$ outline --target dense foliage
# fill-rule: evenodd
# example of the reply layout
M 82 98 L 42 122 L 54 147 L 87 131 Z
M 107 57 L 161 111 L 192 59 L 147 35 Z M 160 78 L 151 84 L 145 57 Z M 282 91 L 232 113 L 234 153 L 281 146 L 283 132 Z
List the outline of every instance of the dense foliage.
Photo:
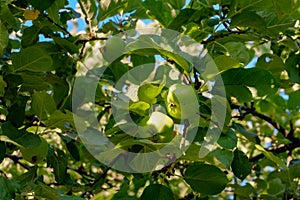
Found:
M 66 0 L 0 0 L 0 7 L 0 153 L 0 199 L 221 199 L 300 199 L 300 65 L 300 2 L 296 0 L 147 0 L 80 0 L 76 1 Z M 135 173 L 120 171 L 112 162 L 115 158 L 113 154 L 106 155 L 111 162 L 109 166 L 95 158 L 85 144 L 91 142 L 96 146 L 101 146 L 105 139 L 99 141 L 96 132 L 90 130 L 88 138 L 80 137 L 79 129 L 86 126 L 81 116 L 89 116 L 89 110 L 74 111 L 85 103 L 84 92 L 89 83 L 74 88 L 75 79 L 94 70 L 102 75 L 98 77 L 93 103 L 97 121 L 104 131 L 106 138 L 120 148 L 135 152 L 150 152 L 161 148 L 173 139 L 182 142 L 185 134 L 190 146 L 180 158 L 165 154 L 168 165 L 151 172 Z M 162 39 L 150 34 L 136 39 L 129 30 L 146 28 L 153 30 L 160 28 L 172 30 L 187 36 L 203 47 L 220 72 L 209 71 L 210 62 L 196 63 L 187 62 L 184 56 L 161 50 Z M 128 81 L 139 86 L 135 96 L 127 104 L 132 119 L 136 124 L 152 125 L 155 131 L 161 133 L 147 139 L 141 139 L 130 135 L 118 126 L 111 104 L 120 86 L 126 85 Z M 185 120 L 173 109 L 180 106 L 168 88 L 179 83 L 180 92 L 188 99 L 195 94 L 197 103 L 200 107 L 196 125 Z M 222 85 L 217 76 L 221 76 L 226 90 L 226 100 L 224 114 L 224 126 L 220 125 L 218 117 L 212 118 L 212 99 Z M 212 129 L 222 131 L 217 141 L 205 156 L 200 156 L 199 151 L 208 131 Z M 137 159 L 123 156 L 123 164 L 133 166 L 132 172 L 138 172 L 137 168 L 150 161 L 141 157 Z M 195 138 L 190 141 L 187 129 L 197 128 Z M 161 118 L 169 123 L 161 129 L 162 123 L 153 124 L 154 118 Z M 197 53 L 197 47 L 186 50 L 191 54 Z M 125 102 L 115 102 L 122 111 Z M 176 73 L 177 81 L 167 76 Z M 197 64 L 207 71 L 198 71 Z M 186 87 L 193 88 L 192 93 L 186 91 Z M 137 69 L 141 65 L 143 73 Z M 186 111 L 191 113 L 194 108 Z M 189 100 L 183 100 L 187 105 Z

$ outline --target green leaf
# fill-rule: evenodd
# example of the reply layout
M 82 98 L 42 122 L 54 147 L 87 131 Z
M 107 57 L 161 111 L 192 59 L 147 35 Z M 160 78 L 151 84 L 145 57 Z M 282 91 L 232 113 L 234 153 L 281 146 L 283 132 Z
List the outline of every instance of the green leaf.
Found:
M 97 20 L 100 21 L 101 21 L 109 17 L 111 17 L 117 14 L 123 9 L 127 7 L 128 6 L 126 6 L 128 2 L 123 0 L 106 0 L 108 1 L 101 2 L 100 6 L 98 8 L 99 16 L 98 14 Z M 96 12 L 92 12 L 90 13 L 94 13 Z M 96 3 L 95 6 L 96 8 Z M 88 0 L 84 0 L 86 1 Z M 93 2 L 92 0 L 91 2 Z M 93 4 L 92 6 L 94 6 Z
M 234 152 L 234 158 L 232 164 L 231 163 L 232 170 L 235 176 L 242 180 L 246 178 L 249 173 L 251 172 L 252 166 L 252 165 L 248 160 L 247 156 L 241 151 L 237 149 Z
M 274 0 L 272 1 L 274 6 L 275 12 L 277 16 L 279 19 L 286 15 L 288 15 L 296 8 L 293 8 L 293 1 L 286 1 L 278 0 Z
M 45 184 L 42 182 L 38 181 L 37 185 L 33 188 L 34 193 L 35 197 L 37 197 L 39 199 L 45 199 L 54 200 L 58 200 L 59 195 L 57 191 L 49 186 Z
M 31 106 L 32 112 L 38 116 L 40 120 L 44 120 L 49 118 L 49 117 L 56 109 L 56 105 L 54 100 L 53 97 L 46 92 L 43 91 L 39 92 L 35 91 L 33 95 L 32 96 L 32 101 Z
M 5 135 L 10 139 L 16 144 L 25 148 L 32 148 L 38 146 L 41 142 L 41 140 L 39 136 L 26 131 L 27 130 L 21 129 L 23 130 L 19 130 L 13 126 L 10 122 L 6 122 L 1 125 L 2 133 Z
M 255 13 L 256 12 L 247 11 L 245 11 L 241 13 L 236 15 L 231 18 L 231 26 L 240 26 L 249 27 L 255 29 L 259 31 L 264 32 L 266 28 L 266 24 L 263 18 Z M 250 19 L 252 20 L 249 20 Z
M 65 38 L 55 37 L 54 36 L 54 40 L 56 44 L 67 51 L 71 54 L 79 53 L 78 52 L 79 48 L 80 47 L 76 45 Z
M 150 107 L 149 103 L 144 102 L 142 101 L 138 101 L 140 102 L 136 102 L 132 103 L 129 107 L 129 110 L 135 113 L 136 113 L 141 116 L 145 116 L 147 114 L 147 110 L 151 109 L 150 108 Z
M 233 128 L 238 131 L 251 142 L 255 143 L 256 144 L 260 144 L 260 140 L 257 134 L 254 133 L 250 131 L 245 129 L 242 125 L 237 123 L 233 123 Z
M 300 54 L 293 53 L 292 52 L 287 60 L 286 60 L 285 64 L 285 68 L 288 73 L 290 80 L 294 82 L 300 83 L 300 69 L 299 65 L 300 61 Z
M 61 24 L 59 16 L 59 10 L 64 8 L 65 2 L 67 1 L 63 0 L 55 0 L 53 4 L 48 8 L 47 7 L 47 12 L 49 16 L 55 23 L 60 24 Z
M 190 70 L 190 66 L 187 60 L 177 53 L 172 49 L 165 50 L 160 45 L 164 46 L 165 40 L 171 38 L 165 38 L 157 37 L 149 35 L 142 35 L 136 40 L 127 44 L 124 51 L 125 52 L 133 54 L 144 55 L 154 55 L 159 54 L 168 58 L 172 60 L 178 64 L 181 68 L 187 72 L 191 71 Z
M 289 166 L 289 171 L 292 178 L 300 178 L 300 163 L 298 159 L 297 161 L 293 160 L 290 162 L 293 163 L 295 161 L 296 163 L 291 165 L 290 163 L 291 166 Z
M 227 178 L 224 172 L 223 172 L 218 168 L 212 165 L 198 163 L 194 163 L 189 166 L 188 166 L 184 175 L 184 179 L 191 187 L 194 191 L 199 192 L 205 194 L 209 194 L 211 195 L 220 193 L 226 186 L 229 180 Z
M 12 60 L 14 68 L 14 72 L 26 71 L 39 72 L 49 71 L 53 69 L 52 65 L 53 61 L 52 58 L 39 48 L 32 46 L 22 50 L 21 52 L 13 54 L 12 56 Z
M 164 2 L 168 2 L 174 9 L 180 10 L 185 4 L 185 0 L 168 0 Z
M 0 97 L 3 97 L 5 93 L 6 90 L 4 89 L 7 87 L 7 83 L 3 80 L 3 76 L 1 74 L 0 77 Z
M 300 99 L 300 91 L 298 90 L 299 91 L 295 91 L 291 93 L 289 93 L 288 106 L 289 109 L 298 111 L 300 107 L 299 101 Z
M 7 118 L 14 126 L 19 127 L 23 125 L 25 117 L 25 109 L 28 99 L 28 97 L 24 96 L 17 96 L 15 97 L 15 101 L 13 104 L 9 109 L 9 113 L 7 117 Z M 8 84 L 9 86 L 9 83 Z
M 71 196 L 63 195 L 64 196 L 59 196 L 59 200 L 86 200 L 83 198 L 75 196 Z
M 75 126 L 74 122 L 73 113 L 67 110 L 66 109 L 66 113 L 64 113 L 59 110 L 55 110 L 50 116 L 50 118 L 45 122 L 48 127 L 53 128 L 59 128 L 63 130 L 67 130 L 69 126 L 74 128 Z
M 238 61 L 242 63 L 247 64 L 252 58 L 250 54 L 252 54 L 251 53 L 242 42 L 227 42 L 227 43 L 223 45 L 227 48 L 226 49 L 232 58 L 236 61 Z
M 180 30 L 182 26 L 188 24 L 188 23 L 190 20 L 192 16 L 196 11 L 197 13 L 197 10 L 188 8 L 187 8 L 180 10 L 180 12 L 179 13 L 168 26 L 169 29 L 178 30 Z
M 152 18 L 158 20 L 163 26 L 167 27 L 172 21 L 174 16 L 172 14 L 172 9 L 168 6 L 167 2 L 163 1 L 147 0 L 142 3 L 142 4 L 145 8 L 149 10 L 150 13 L 149 14 Z
M 247 184 L 243 186 L 237 185 L 234 190 L 234 194 L 238 196 L 241 199 L 248 199 L 249 197 L 254 195 L 256 191 L 255 190 L 249 183 L 245 183 Z
M 263 147 L 257 144 L 255 146 L 257 150 L 261 151 L 265 156 L 268 159 L 275 163 L 283 169 L 287 169 L 286 170 L 288 169 L 284 162 L 278 157 L 276 156 L 271 152 L 266 151 Z
M 22 35 L 21 45 L 25 48 L 34 44 L 38 41 L 40 32 L 43 27 L 44 27 L 43 24 L 39 23 L 36 23 L 31 26 L 24 29 Z
M 76 142 L 74 140 L 70 140 L 72 141 L 66 142 L 66 144 L 67 148 L 71 155 L 76 161 L 80 161 L 80 156 L 79 151 L 76 145 Z
M 8 6 L 9 5 L 1 4 L 0 11 L 0 18 L 5 22 L 11 27 L 15 30 L 19 30 L 19 27 L 20 23 L 17 18 L 14 17 Z
M 257 97 L 262 97 L 266 95 L 271 95 L 276 92 L 278 88 L 278 84 L 274 77 L 267 71 L 262 69 L 256 68 L 245 69 L 243 68 L 238 68 L 234 69 L 230 69 L 225 71 L 221 73 L 223 82 L 226 90 L 227 98 L 232 96 L 236 98 L 242 102 L 248 102 L 252 100 L 252 97 L 259 96 Z M 214 88 L 217 91 L 223 87 L 222 81 L 217 81 Z M 253 89 L 250 91 L 251 87 Z
M 10 180 L 4 177 L 5 176 L 0 176 L 0 199 L 5 200 L 9 200 L 14 199 L 16 192 L 20 189 L 20 185 L 14 180 Z
M 0 22 L 0 56 L 2 56 L 7 45 L 8 45 L 9 39 L 9 34 L 7 29 L 4 24 Z
M 120 80 L 121 77 L 125 78 L 122 76 L 125 75 L 126 77 L 126 72 L 130 71 L 129 70 L 129 68 L 127 64 L 122 64 L 118 62 L 114 62 L 109 65 L 109 69 L 111 70 L 114 77 L 116 81 Z
M 257 68 L 261 68 L 267 70 L 268 70 L 279 82 L 281 74 L 285 67 L 285 66 L 282 60 L 279 56 L 267 53 L 268 54 L 264 54 L 261 56 L 259 58 L 256 65 Z
M 210 153 L 212 153 L 212 154 L 215 158 L 216 159 L 224 166 L 221 166 L 227 168 L 225 169 L 230 169 L 231 164 L 233 160 L 233 152 L 228 150 L 224 149 L 217 148 L 217 149 Z
M 49 83 L 45 81 L 45 75 L 42 73 L 38 73 L 34 72 L 24 71 L 25 72 L 20 72 L 18 73 L 21 77 L 23 81 L 23 83 L 21 86 L 20 91 L 28 91 L 33 93 L 35 91 L 33 90 L 40 91 L 46 91 L 50 89 L 50 85 Z
M 5 142 L 1 141 L 0 142 L 0 164 L 1 164 L 5 157 L 6 149 L 6 147 Z
M 38 0 L 28 0 L 29 3 L 35 8 L 41 11 L 43 11 L 50 7 L 55 1 L 55 0 L 40 1 Z
M 228 56 L 223 55 L 216 57 L 214 60 L 214 61 L 220 72 L 225 71 L 223 70 L 227 70 L 231 68 L 236 68 L 240 66 L 238 62 L 230 57 Z
M 50 167 L 53 167 L 54 171 L 55 180 L 56 180 L 58 184 L 64 184 L 66 180 L 67 170 L 67 161 L 65 153 L 61 150 L 60 149 L 56 149 L 56 151 L 51 150 L 47 157 L 47 162 Z
M 160 94 L 163 87 L 163 85 L 151 84 L 152 83 L 148 83 L 141 85 L 138 90 L 138 97 L 140 101 L 143 101 L 148 103 L 152 105 L 152 104 L 156 103 L 156 97 Z
M 16 179 L 22 187 L 24 187 L 28 184 L 32 182 L 33 182 L 37 175 L 37 166 L 33 167 L 30 170 L 23 174 L 17 177 Z
M 219 139 L 218 140 L 218 144 L 224 148 L 228 149 L 232 149 L 236 147 L 237 143 L 237 137 L 235 133 L 232 129 L 228 129 L 228 130 L 225 134 L 221 134 Z
M 285 185 L 282 183 L 280 178 L 274 178 L 276 179 L 272 179 L 269 183 L 268 193 L 274 195 L 276 195 L 284 193 L 285 189 Z
M 173 194 L 171 190 L 167 187 L 163 185 L 157 184 L 152 184 L 148 186 L 144 189 L 144 190 L 140 198 L 142 200 L 173 200 L 175 199 Z

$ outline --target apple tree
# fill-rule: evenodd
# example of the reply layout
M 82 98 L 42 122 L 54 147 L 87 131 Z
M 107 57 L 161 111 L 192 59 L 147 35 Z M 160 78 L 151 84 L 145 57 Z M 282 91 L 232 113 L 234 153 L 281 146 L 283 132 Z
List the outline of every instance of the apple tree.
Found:
M 0 0 L 0 199 L 75 199 L 203 199 L 300 199 L 300 51 L 300 2 L 296 0 L 143 0 L 50 0 L 46 1 L 28 0 Z

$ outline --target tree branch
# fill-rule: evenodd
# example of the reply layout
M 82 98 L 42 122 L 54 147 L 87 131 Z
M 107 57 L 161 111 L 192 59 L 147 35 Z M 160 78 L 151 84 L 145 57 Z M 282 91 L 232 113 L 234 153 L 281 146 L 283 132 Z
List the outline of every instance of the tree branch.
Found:
M 211 42 L 216 41 L 218 39 L 226 37 L 230 35 L 232 35 L 237 34 L 237 35 L 246 33 L 246 31 L 245 30 L 241 30 L 239 31 L 234 31 L 223 33 L 217 34 L 208 38 L 207 40 L 204 40 L 200 43 L 203 44 L 207 44 Z
M 292 142 L 290 143 L 279 147 L 275 147 L 267 148 L 266 151 L 271 152 L 277 154 L 285 152 L 294 150 L 296 148 L 300 147 L 300 139 L 294 136 L 294 129 L 292 120 L 290 120 L 290 132 L 286 129 L 279 123 L 270 117 L 261 113 L 257 112 L 254 107 L 254 105 L 252 102 L 250 107 L 246 104 L 243 106 L 238 105 L 234 104 L 231 103 L 231 108 L 234 109 L 238 109 L 240 114 L 240 116 L 235 117 L 239 119 L 239 120 L 243 120 L 247 115 L 251 114 L 251 115 L 259 118 L 269 123 L 270 124 L 281 133 L 288 139 Z M 264 154 L 259 154 L 259 155 L 249 158 L 250 163 L 251 162 L 255 162 L 259 160 L 264 157 Z
M 278 154 L 283 153 L 287 151 L 291 151 L 295 149 L 296 148 L 300 147 L 300 140 L 298 140 L 300 139 L 296 140 L 289 144 L 287 144 L 277 148 L 272 148 L 266 149 L 266 151 L 271 152 L 275 154 Z M 248 160 L 251 162 L 255 162 L 263 158 L 264 158 L 264 154 L 262 153 L 260 154 L 259 154 L 253 157 L 250 157 Z
M 14 155 L 9 154 L 5 154 L 5 157 L 10 158 L 14 163 L 21 164 L 19 165 L 28 170 L 30 170 L 31 167 L 25 164 L 20 162 L 19 160 L 23 158 L 22 157 Z

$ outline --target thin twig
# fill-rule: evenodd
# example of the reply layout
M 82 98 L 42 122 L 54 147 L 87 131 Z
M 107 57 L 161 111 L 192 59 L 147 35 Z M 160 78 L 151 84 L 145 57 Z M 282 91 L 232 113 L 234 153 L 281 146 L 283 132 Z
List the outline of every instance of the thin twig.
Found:
M 20 156 L 13 155 L 9 154 L 5 154 L 5 157 L 10 158 L 14 163 L 18 164 L 24 168 L 28 170 L 30 170 L 31 167 L 25 164 L 20 162 L 19 160 L 23 158 Z
M 48 15 L 44 14 L 44 16 L 45 18 L 56 26 L 64 32 L 70 36 L 72 36 L 72 34 L 64 27 L 58 24 L 51 19 Z
M 240 120 L 243 120 L 247 115 L 251 114 L 251 115 L 259 118 L 269 123 L 270 124 L 281 133 L 288 139 L 292 142 L 291 143 L 284 145 L 280 147 L 275 147 L 267 148 L 266 151 L 271 152 L 277 154 L 285 152 L 294 150 L 296 148 L 300 147 L 300 139 L 295 137 L 294 134 L 294 129 L 292 120 L 290 120 L 290 131 L 289 131 L 283 127 L 280 123 L 276 122 L 275 120 L 268 116 L 258 112 L 255 110 L 253 102 L 249 107 L 246 103 L 244 106 L 237 105 L 231 103 L 231 108 L 234 109 L 238 109 L 240 114 L 241 115 L 236 117 Z M 249 162 L 254 162 L 259 160 L 264 157 L 264 154 L 259 154 L 259 155 L 249 158 Z
M 222 33 L 212 36 L 206 40 L 204 40 L 200 43 L 203 44 L 207 44 L 211 42 L 216 41 L 218 39 L 226 37 L 230 35 L 232 35 L 237 34 L 237 35 L 241 34 L 245 34 L 247 32 L 244 30 L 240 30 L 242 31 L 234 31 L 223 33 Z
M 278 154 L 283 153 L 287 151 L 291 151 L 295 149 L 296 148 L 300 147 L 300 139 L 296 140 L 289 144 L 287 144 L 277 148 L 270 148 L 266 149 L 266 151 L 271 152 L 275 154 Z M 253 157 L 250 157 L 248 160 L 251 162 L 255 162 L 263 158 L 264 158 L 264 154 L 262 153 L 260 154 L 259 154 Z

